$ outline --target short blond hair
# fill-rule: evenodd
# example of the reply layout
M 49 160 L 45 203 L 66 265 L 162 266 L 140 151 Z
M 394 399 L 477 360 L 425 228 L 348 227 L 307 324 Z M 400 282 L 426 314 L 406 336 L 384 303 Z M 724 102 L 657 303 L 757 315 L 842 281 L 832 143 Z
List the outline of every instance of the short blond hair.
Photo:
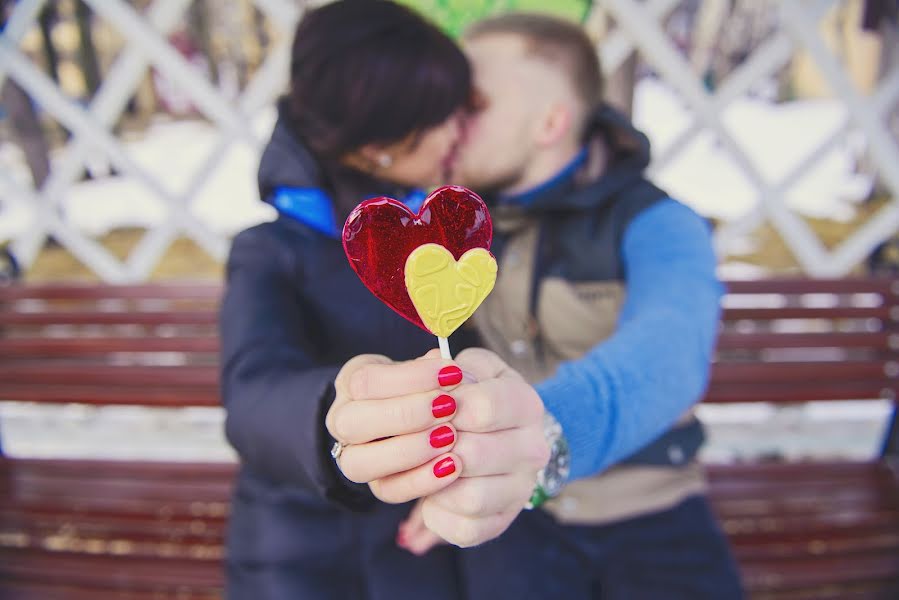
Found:
M 588 112 L 602 100 L 604 84 L 598 55 L 594 45 L 583 28 L 572 22 L 538 13 L 508 13 L 475 23 L 466 32 L 464 38 L 471 40 L 491 34 L 512 34 L 524 38 L 529 54 L 563 67 L 575 92 Z

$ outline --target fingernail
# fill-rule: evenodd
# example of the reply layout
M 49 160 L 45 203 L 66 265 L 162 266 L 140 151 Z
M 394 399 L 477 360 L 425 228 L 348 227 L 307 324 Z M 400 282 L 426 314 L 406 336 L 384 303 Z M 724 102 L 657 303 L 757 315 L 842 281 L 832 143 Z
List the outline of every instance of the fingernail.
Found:
M 443 394 L 434 399 L 432 403 L 432 413 L 435 418 L 442 418 L 455 413 L 457 407 L 455 399 L 449 395 Z
M 439 461 L 435 464 L 433 469 L 434 475 L 438 478 L 442 478 L 450 475 L 455 472 L 456 468 L 454 461 L 452 457 L 448 457 Z
M 406 537 L 402 531 L 399 531 L 396 536 L 395 540 L 397 545 L 401 547 L 405 547 L 407 543 Z
M 442 426 L 433 430 L 430 435 L 430 445 L 435 448 L 441 448 L 453 443 L 455 436 L 454 432 L 449 426 Z
M 463 377 L 461 369 L 457 366 L 453 365 L 449 365 L 441 369 L 438 374 L 438 381 L 440 386 L 450 386 L 455 385 L 461 382 Z

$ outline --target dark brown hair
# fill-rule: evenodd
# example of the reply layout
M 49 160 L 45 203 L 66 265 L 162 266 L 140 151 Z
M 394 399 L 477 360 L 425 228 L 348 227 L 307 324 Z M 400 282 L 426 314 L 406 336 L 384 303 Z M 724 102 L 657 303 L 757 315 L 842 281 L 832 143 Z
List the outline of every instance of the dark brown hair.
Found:
M 385 0 L 340 0 L 307 12 L 297 27 L 292 49 L 290 90 L 286 100 L 289 120 L 295 132 L 321 157 L 336 159 L 369 143 L 390 144 L 439 124 L 467 102 L 471 95 L 471 72 L 466 58 L 454 41 L 410 9 Z
M 562 66 L 570 77 L 571 84 L 589 112 L 602 100 L 603 88 L 603 79 L 598 56 L 595 46 L 582 27 L 572 22 L 542 14 L 532 13 L 509 13 L 481 21 L 475 24 L 466 31 L 465 38 L 471 39 L 490 34 L 508 34 L 520 36 L 526 41 L 528 52 L 532 55 Z

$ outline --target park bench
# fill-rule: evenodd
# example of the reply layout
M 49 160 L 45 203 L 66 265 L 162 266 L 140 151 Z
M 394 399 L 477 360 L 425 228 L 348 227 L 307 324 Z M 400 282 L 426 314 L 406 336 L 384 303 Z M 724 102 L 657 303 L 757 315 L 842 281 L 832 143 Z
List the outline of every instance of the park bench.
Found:
M 5 599 L 216 598 L 221 594 L 223 541 L 234 468 L 232 464 L 0 457 L 0 597 Z M 186 407 L 218 405 L 216 314 L 219 286 L 173 284 L 133 286 L 11 286 L 0 289 L 0 400 L 66 404 Z M 895 418 L 882 455 L 867 461 L 774 461 L 712 465 L 708 467 L 711 501 L 730 540 L 751 598 L 899 598 L 899 477 L 895 471 L 898 451 Z M 823 280 L 783 279 L 730 283 L 715 366 L 705 403 L 759 402 L 778 403 L 896 398 L 899 376 L 899 280 Z

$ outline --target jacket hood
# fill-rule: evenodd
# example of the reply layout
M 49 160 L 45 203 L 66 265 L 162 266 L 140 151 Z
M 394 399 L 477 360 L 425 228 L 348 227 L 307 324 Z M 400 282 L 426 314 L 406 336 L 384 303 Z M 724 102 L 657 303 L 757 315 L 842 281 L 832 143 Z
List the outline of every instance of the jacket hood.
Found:
M 585 144 L 585 155 L 576 159 L 576 168 L 569 167 L 554 178 L 538 187 L 518 195 L 500 198 L 500 204 L 518 206 L 525 212 L 576 211 L 595 208 L 606 202 L 620 191 L 641 178 L 650 161 L 650 144 L 647 137 L 633 126 L 626 116 L 608 105 L 600 105 L 593 113 L 588 122 Z
M 323 183 L 322 170 L 318 162 L 306 146 L 297 139 L 290 129 L 283 106 L 279 104 L 278 117 L 270 140 L 262 153 L 257 178 L 260 196 L 263 201 L 271 204 L 272 192 L 279 187 L 305 188 L 320 187 Z
M 330 202 L 338 222 L 342 223 L 357 204 L 365 199 L 378 196 L 387 196 L 398 199 L 406 197 L 411 189 L 387 182 L 342 164 L 335 160 L 321 159 L 315 156 L 304 141 L 293 132 L 283 101 L 278 108 L 278 116 L 271 138 L 262 154 L 258 171 L 258 184 L 260 197 L 265 203 L 273 204 L 274 192 L 280 188 L 292 188 L 321 190 Z

